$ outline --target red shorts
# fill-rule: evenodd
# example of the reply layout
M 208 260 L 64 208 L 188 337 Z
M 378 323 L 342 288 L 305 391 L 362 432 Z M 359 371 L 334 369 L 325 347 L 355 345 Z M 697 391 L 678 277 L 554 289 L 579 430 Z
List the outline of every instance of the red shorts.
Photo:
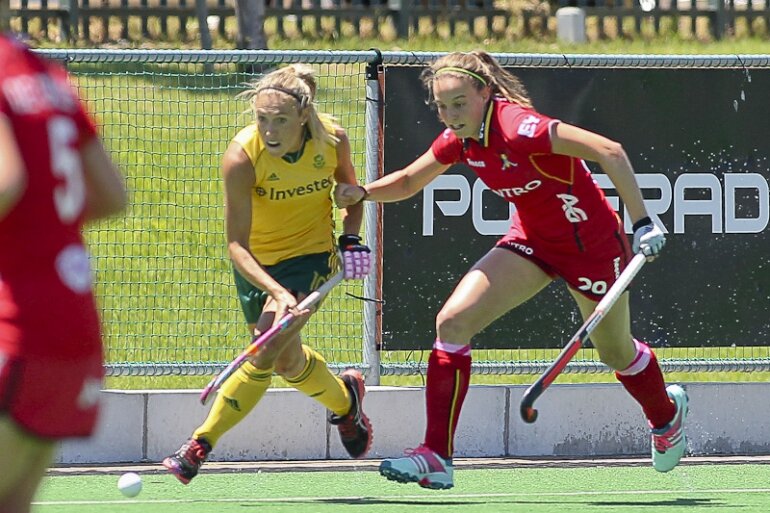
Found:
M 559 244 L 537 240 L 527 236 L 518 224 L 512 225 L 508 233 L 497 242 L 496 247 L 504 248 L 514 252 L 531 261 L 537 265 L 552 278 L 562 277 L 570 287 L 593 301 L 599 301 L 617 279 L 632 257 L 632 253 L 626 236 L 619 221 L 617 229 L 596 241 L 581 251 L 574 242 Z
M 90 436 L 94 430 L 98 415 L 100 395 L 104 373 L 102 353 L 75 359 L 60 360 L 53 357 L 45 359 L 38 357 L 7 357 L 0 352 L 0 413 L 8 413 L 13 420 L 28 432 L 39 437 L 55 439 Z

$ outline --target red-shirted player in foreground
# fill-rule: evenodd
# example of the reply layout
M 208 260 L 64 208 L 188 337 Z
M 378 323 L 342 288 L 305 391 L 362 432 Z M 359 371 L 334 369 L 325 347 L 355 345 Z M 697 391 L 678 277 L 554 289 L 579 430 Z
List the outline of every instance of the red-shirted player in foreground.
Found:
M 69 83 L 64 69 L 40 58 L 8 36 L 0 35 L 0 448 L 0 513 L 27 513 L 38 486 L 53 457 L 56 441 L 64 438 L 89 436 L 94 428 L 103 373 L 100 323 L 93 294 L 89 256 L 80 233 L 83 222 L 117 213 L 126 207 L 126 194 L 123 179 L 97 137 L 95 128 Z
M 334 195 L 340 208 L 362 201 L 394 202 L 412 196 L 456 162 L 468 165 L 491 190 L 517 206 L 509 232 L 464 276 L 436 318 L 437 335 L 428 364 L 426 393 L 427 425 L 424 443 L 401 458 L 383 460 L 379 471 L 389 479 L 442 490 L 453 486 L 452 452 L 455 429 L 469 383 L 471 364 L 471 338 L 500 316 L 534 296 L 556 277 L 564 279 L 584 318 L 588 316 L 625 267 L 631 256 L 622 223 L 592 178 L 584 160 L 595 161 L 612 180 L 634 223 L 634 249 L 654 259 L 665 244 L 664 232 L 649 219 L 631 165 L 621 145 L 595 133 L 550 118 L 534 111 L 523 85 L 489 55 L 480 51 L 468 53 L 453 53 L 440 58 L 427 68 L 421 77 L 446 128 L 436 139 L 429 150 L 408 166 L 363 187 L 340 184 Z M 677 384 L 667 388 L 652 349 L 631 335 L 628 293 L 623 295 L 590 337 L 602 361 L 616 371 L 616 377 L 640 404 L 652 430 L 652 456 L 654 469 L 664 472 L 676 467 L 685 449 L 683 425 L 687 411 L 687 395 Z

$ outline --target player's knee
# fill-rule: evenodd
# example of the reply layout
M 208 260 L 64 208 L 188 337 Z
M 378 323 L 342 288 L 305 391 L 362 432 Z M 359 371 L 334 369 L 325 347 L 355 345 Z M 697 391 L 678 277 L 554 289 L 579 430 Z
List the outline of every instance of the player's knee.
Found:
M 283 333 L 275 336 L 259 349 L 256 355 L 248 359 L 253 365 L 259 369 L 264 369 L 278 366 L 278 361 L 283 353 L 289 341 Z
M 615 370 L 621 370 L 627 367 L 635 357 L 636 352 L 633 340 L 628 333 L 621 334 L 616 331 L 608 330 L 598 331 L 591 334 L 591 339 L 598 352 L 600 360 L 606 365 Z
M 301 373 L 305 366 L 306 361 L 304 353 L 301 347 L 297 348 L 293 347 L 289 347 L 274 360 L 275 373 L 283 377 L 291 378 L 296 376 Z
M 614 350 L 605 350 L 599 352 L 599 356 L 601 361 L 606 365 L 614 370 L 621 370 L 627 367 L 629 362 L 627 356 L 620 351 Z
M 441 339 L 452 340 L 460 340 L 469 338 L 475 334 L 473 328 L 466 315 L 459 312 L 444 308 L 438 314 L 436 320 L 436 330 L 438 335 Z

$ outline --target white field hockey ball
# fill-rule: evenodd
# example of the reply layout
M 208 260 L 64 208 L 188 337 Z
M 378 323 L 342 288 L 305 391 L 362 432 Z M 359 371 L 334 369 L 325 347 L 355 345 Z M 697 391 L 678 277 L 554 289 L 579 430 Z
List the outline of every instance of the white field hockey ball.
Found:
M 127 497 L 135 497 L 142 491 L 142 484 L 141 477 L 137 474 L 129 471 L 121 476 L 118 481 L 118 488 L 123 495 Z

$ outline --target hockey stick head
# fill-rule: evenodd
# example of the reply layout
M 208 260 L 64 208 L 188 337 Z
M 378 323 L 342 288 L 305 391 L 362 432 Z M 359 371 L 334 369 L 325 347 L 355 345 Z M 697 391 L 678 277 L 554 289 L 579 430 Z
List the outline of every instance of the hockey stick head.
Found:
M 538 415 L 538 411 L 531 406 L 521 405 L 520 412 L 522 419 L 527 423 L 534 423 L 537 419 Z
M 538 412 L 534 407 L 534 403 L 544 389 L 543 388 L 540 381 L 539 381 L 526 390 L 522 398 L 520 405 L 520 414 L 523 421 L 527 423 L 533 423 L 537 420 Z

